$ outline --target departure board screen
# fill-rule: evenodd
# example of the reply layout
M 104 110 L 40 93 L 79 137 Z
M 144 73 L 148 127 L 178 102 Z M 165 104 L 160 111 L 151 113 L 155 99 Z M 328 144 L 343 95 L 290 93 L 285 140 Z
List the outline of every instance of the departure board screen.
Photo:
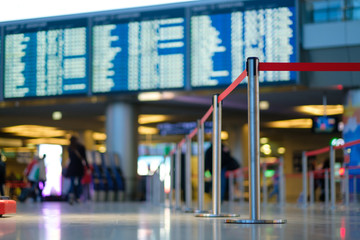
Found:
M 185 17 L 171 14 L 172 17 L 164 17 L 157 19 L 145 19 L 141 16 L 131 19 L 118 21 L 110 20 L 102 20 L 106 23 L 93 26 L 93 61 L 92 65 L 93 69 L 92 92 L 99 93 L 151 90 L 175 89 L 184 87 L 186 74 L 185 63 L 186 53 L 185 38 Z M 158 14 L 152 12 L 152 16 L 158 16 Z
M 242 71 L 246 69 L 246 59 L 249 57 L 258 57 L 261 62 L 296 62 L 295 17 L 294 1 L 284 1 L 293 4 L 278 7 L 278 3 L 272 3 L 268 6 L 262 2 L 250 1 L 248 2 L 239 2 L 238 6 L 222 7 L 218 7 L 218 10 L 213 10 L 216 6 L 210 10 L 205 7 L 193 10 L 191 20 L 191 86 L 196 87 L 219 86 L 228 85 L 238 77 Z M 287 83 L 296 81 L 296 72 L 280 72 L 268 71 L 266 72 L 261 72 L 259 78 L 260 84 Z
M 87 57 L 87 19 L 82 20 L 71 20 L 59 22 L 52 22 L 32 23 L 10 26 L 5 26 L 5 33 L 4 92 L 4 98 L 36 97 L 66 95 L 75 94 L 86 94 L 88 90 Z

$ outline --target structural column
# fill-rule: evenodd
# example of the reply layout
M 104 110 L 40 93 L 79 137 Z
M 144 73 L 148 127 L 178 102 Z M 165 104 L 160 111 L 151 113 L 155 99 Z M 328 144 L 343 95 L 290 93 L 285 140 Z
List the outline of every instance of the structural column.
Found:
M 126 198 L 130 200 L 135 199 L 136 189 L 137 158 L 137 115 L 134 107 L 132 104 L 121 102 L 114 102 L 107 106 L 106 113 L 106 135 L 107 133 L 106 145 L 108 153 L 116 153 L 120 158 L 120 167 L 123 172 L 125 180 L 125 190 Z

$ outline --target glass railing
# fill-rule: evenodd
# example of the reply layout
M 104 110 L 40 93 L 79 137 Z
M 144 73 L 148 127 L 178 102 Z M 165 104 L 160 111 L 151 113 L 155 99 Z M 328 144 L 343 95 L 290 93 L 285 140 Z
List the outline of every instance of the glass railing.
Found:
M 305 22 L 308 23 L 335 22 L 337 21 L 360 20 L 360 0 L 308 0 L 304 1 L 305 7 Z

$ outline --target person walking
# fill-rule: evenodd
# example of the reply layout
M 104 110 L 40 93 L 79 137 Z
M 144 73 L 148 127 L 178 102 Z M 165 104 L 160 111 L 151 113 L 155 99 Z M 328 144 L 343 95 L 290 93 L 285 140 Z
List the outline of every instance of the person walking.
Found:
M 4 194 L 4 189 L 3 185 L 5 184 L 6 166 L 6 165 L 2 158 L 3 158 L 2 154 L 0 154 L 0 196 L 4 196 L 5 192 Z
M 45 162 L 46 154 L 45 154 L 40 158 L 38 159 L 39 171 L 38 183 L 37 184 L 38 192 L 41 203 L 44 199 L 42 195 L 42 192 L 45 187 L 46 177 L 46 171 Z
M 84 167 L 90 168 L 86 156 L 86 151 L 84 146 L 79 142 L 77 137 L 73 136 L 70 139 L 70 144 L 68 148 L 69 158 L 70 162 L 67 168 L 66 173 L 66 177 L 70 178 L 70 187 L 68 197 L 69 204 L 73 204 L 74 202 L 78 202 L 82 192 L 81 180 L 84 175 Z

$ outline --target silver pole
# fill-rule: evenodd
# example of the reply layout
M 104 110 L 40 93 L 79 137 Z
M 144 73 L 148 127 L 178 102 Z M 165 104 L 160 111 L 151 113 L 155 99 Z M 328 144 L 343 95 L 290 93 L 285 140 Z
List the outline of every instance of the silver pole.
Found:
M 197 212 L 199 212 L 199 213 L 203 212 L 204 206 L 204 187 L 205 189 L 204 182 L 204 124 L 200 122 L 202 121 L 198 119 L 197 123 L 198 131 L 197 135 L 198 141 L 198 207 Z
M 349 204 L 349 171 L 347 167 L 345 167 L 345 187 L 344 185 L 345 189 L 345 204 L 348 208 Z
M 329 175 L 328 168 L 325 172 L 325 205 L 328 206 L 329 202 Z
M 213 214 L 218 216 L 221 212 L 221 118 L 222 114 L 221 109 L 221 103 L 218 103 L 218 96 L 216 93 L 213 97 L 213 123 L 212 156 L 213 171 L 212 182 L 212 196 Z
M 222 107 L 221 109 L 222 103 L 218 101 L 218 96 L 217 94 L 213 96 L 213 114 L 212 149 L 212 162 L 213 166 L 212 179 L 212 200 L 213 212 L 208 214 L 209 213 L 198 214 L 194 216 L 198 217 L 236 217 L 240 215 L 236 214 L 221 214 L 221 127 L 222 111 Z
M 258 68 L 259 62 L 258 58 L 249 58 L 247 64 L 248 62 L 248 75 L 249 79 L 248 84 L 248 113 L 249 135 L 249 177 L 249 185 L 250 217 L 253 220 L 260 220 L 260 168 L 259 139 L 259 83 L 258 76 L 259 78 Z
M 263 205 L 266 206 L 268 201 L 267 183 L 265 182 L 267 181 L 265 173 L 266 173 L 266 164 L 264 164 L 262 165 L 263 177 L 263 184 L 262 186 L 263 190 L 262 188 L 263 192 Z
M 331 203 L 331 209 L 335 209 L 336 196 L 335 179 L 335 150 L 331 145 L 330 148 L 330 185 Z
M 313 205 L 314 203 L 314 173 L 312 170 L 309 174 L 309 189 L 310 201 L 310 205 Z
M 173 182 L 174 184 L 173 180 L 174 174 L 173 175 L 174 166 L 173 162 L 174 158 L 174 155 L 170 155 L 170 183 L 169 200 L 169 207 L 172 208 L 173 192 Z
M 191 140 L 187 135 L 186 140 L 186 155 L 185 162 L 186 160 L 185 167 L 185 185 L 186 207 L 185 211 L 192 211 L 191 207 L 192 203 L 192 199 L 191 182 Z
M 302 154 L 302 173 L 303 189 L 302 194 L 303 194 L 302 198 L 303 196 L 302 202 L 303 200 L 303 207 L 306 208 L 307 206 L 307 158 L 305 150 Z
M 284 206 L 286 201 L 285 196 L 285 186 L 284 169 L 284 158 L 282 155 L 279 159 L 279 167 L 278 165 L 279 171 L 278 170 L 279 178 L 279 185 L 280 191 L 279 195 L 280 199 L 280 206 Z
M 179 147 L 177 147 L 175 163 L 175 207 L 176 209 L 180 209 L 181 208 L 180 203 L 181 205 L 181 148 Z
M 234 174 L 232 171 L 229 175 L 228 181 L 229 185 L 228 184 L 229 190 L 229 200 L 230 202 L 234 202 Z
M 234 220 L 228 219 L 224 222 L 229 223 L 239 223 L 243 224 L 254 223 L 268 223 L 279 224 L 286 223 L 286 220 L 282 219 L 276 220 L 261 220 L 260 217 L 260 155 L 259 140 L 260 130 L 259 107 L 259 59 L 255 57 L 247 58 L 248 89 L 248 109 L 249 141 L 249 184 L 250 220 Z
M 152 202 L 151 197 L 152 199 L 152 192 L 151 188 L 152 176 L 146 176 L 146 201 L 148 202 Z
M 238 172 L 238 177 L 237 179 L 238 183 L 241 196 L 240 197 L 240 202 L 243 203 L 245 198 L 244 193 L 245 192 L 244 185 L 244 175 L 242 170 L 240 170 L 239 174 Z

